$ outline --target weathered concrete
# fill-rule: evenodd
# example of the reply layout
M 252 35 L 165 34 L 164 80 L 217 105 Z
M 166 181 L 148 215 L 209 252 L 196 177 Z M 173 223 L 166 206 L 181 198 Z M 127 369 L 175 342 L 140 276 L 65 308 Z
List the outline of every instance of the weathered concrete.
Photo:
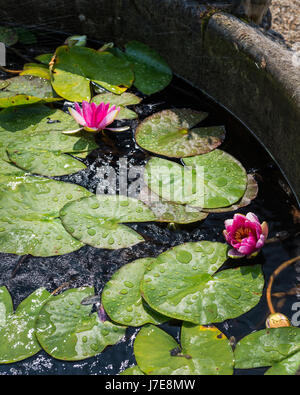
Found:
M 212 12 L 219 1 L 162 0 L 66 0 L 43 2 L 32 0 L 29 7 L 11 5 L 4 0 L 0 0 L 1 13 L 6 21 L 30 24 L 44 24 L 49 27 L 75 33 L 84 33 L 95 38 L 123 43 L 132 39 L 140 40 L 150 45 L 163 55 L 175 72 L 217 100 L 249 126 L 275 158 L 287 176 L 296 193 L 300 198 L 300 68 L 293 64 L 291 52 L 265 36 L 262 32 L 232 16 L 221 12 L 216 13 Z

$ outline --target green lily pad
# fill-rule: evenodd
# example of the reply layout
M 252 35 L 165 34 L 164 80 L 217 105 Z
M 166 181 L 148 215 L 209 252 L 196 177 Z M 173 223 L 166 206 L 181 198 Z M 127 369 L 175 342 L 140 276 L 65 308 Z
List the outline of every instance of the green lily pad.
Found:
M 0 251 L 3 252 L 21 255 L 46 256 L 52 256 L 66 254 L 81 248 L 83 244 L 76 240 L 66 231 L 58 217 L 60 209 L 68 202 L 91 195 L 87 190 L 77 185 L 53 180 L 30 176 L 26 177 L 20 177 L 8 178 L 7 184 L 0 184 L 1 191 L 0 196 Z
M 109 103 L 118 107 L 120 107 L 120 111 L 116 119 L 120 120 L 123 119 L 135 119 L 138 117 L 136 113 L 130 109 L 126 108 L 126 106 L 139 104 L 142 99 L 135 95 L 131 93 L 124 92 L 120 96 L 112 93 L 104 93 L 97 95 L 93 97 L 92 102 L 96 103 L 97 105 L 104 101 L 105 104 Z
M 23 71 L 18 75 L 29 75 L 39 77 L 48 80 L 50 80 L 51 76 L 50 77 L 49 67 L 46 65 L 35 63 L 26 63 L 23 67 Z
M 0 287 L 0 327 L 4 327 L 7 322 L 9 315 L 13 313 L 13 305 L 12 300 L 10 294 L 5 286 L 1 286 L 3 287 Z
M 169 85 L 172 79 L 172 71 L 163 58 L 154 50 L 148 46 L 138 41 L 132 41 L 125 45 L 125 53 L 121 56 L 126 58 L 132 65 L 135 77 L 134 81 L 134 85 L 138 90 L 147 95 L 150 95 L 162 90 Z
M 144 373 L 140 370 L 138 366 L 133 366 L 131 367 L 126 369 L 119 374 L 121 375 L 144 375 Z
M 118 58 L 107 52 L 101 52 L 85 47 L 75 46 L 71 48 L 67 46 L 62 46 L 56 49 L 55 63 L 52 72 L 52 85 L 57 94 L 71 101 L 90 101 L 91 97 L 91 91 L 90 82 L 92 81 L 115 93 L 119 94 L 131 86 L 134 77 L 132 71 L 128 62 Z
M 299 368 L 300 364 L 300 329 L 296 327 L 284 327 L 280 328 L 276 328 L 261 330 L 250 334 L 237 343 L 235 351 L 235 368 L 240 369 L 245 369 L 261 367 L 270 367 L 265 374 L 268 375 L 295 375 Z
M 35 59 L 41 63 L 42 64 L 49 66 L 49 62 L 50 63 L 53 56 L 52 52 L 47 54 L 42 54 L 35 57 Z
M 147 325 L 141 329 L 136 338 L 134 345 L 134 350 L 135 356 L 139 369 L 148 375 L 233 375 L 233 353 L 228 340 L 224 334 L 214 327 L 196 326 L 185 323 L 182 325 L 181 338 L 181 346 L 168 334 L 159 328 L 152 325 Z
M 17 143 L 9 146 L 7 149 L 7 153 L 10 161 L 20 168 L 26 170 L 31 173 L 47 176 L 59 176 L 71 174 L 78 172 L 86 168 L 85 164 L 68 155 L 62 154 L 58 152 L 39 149 L 32 147 L 25 149 L 22 144 Z
M 86 244 L 99 248 L 116 249 L 128 247 L 132 246 L 144 240 L 142 236 L 122 223 L 139 222 L 155 221 L 156 219 L 152 211 L 141 202 L 135 199 L 123 196 L 111 195 L 97 195 L 68 204 L 61 210 L 60 214 L 62 222 L 66 229 L 72 236 Z
M 165 200 L 182 204 L 187 204 L 192 207 L 207 208 L 213 208 L 226 207 L 235 203 L 241 199 L 245 192 L 247 184 L 247 175 L 245 170 L 240 163 L 230 155 L 223 151 L 217 149 L 213 151 L 205 154 L 183 159 L 184 167 L 177 163 L 156 157 L 149 160 L 145 168 L 144 178 L 146 183 L 151 190 Z
M 16 30 L 8 27 L 2 26 L 0 26 L 0 42 L 3 42 L 7 47 L 12 46 L 17 43 L 19 38 Z
M 105 310 L 111 319 L 114 321 L 124 325 L 137 326 L 141 326 L 147 323 L 160 324 L 168 320 L 169 318 L 161 315 L 149 308 L 142 298 L 140 292 L 140 284 L 148 263 L 152 261 L 152 258 L 137 259 L 135 261 L 125 265 L 115 273 L 113 275 L 109 282 L 104 287 L 102 295 L 102 303 Z
M 85 359 L 96 355 L 100 353 L 109 345 L 113 345 L 120 341 L 125 334 L 126 327 L 118 326 L 108 321 L 101 322 L 96 312 L 91 314 L 91 305 L 82 305 L 81 302 L 85 297 L 91 296 L 95 293 L 93 287 L 86 287 L 84 288 L 70 289 L 57 296 L 52 296 L 46 304 L 42 308 L 36 322 L 36 331 L 38 340 L 44 350 L 53 357 L 58 359 L 72 361 Z
M 36 338 L 34 325 L 41 308 L 50 295 L 44 288 L 40 288 L 35 291 L 24 300 L 20 304 L 13 314 L 11 300 L 7 290 L 3 286 L 0 290 L 0 306 L 4 302 L 8 308 L 6 315 L 6 317 L 3 317 L 3 311 L 0 307 L 0 334 L 1 338 L 0 347 L 0 363 L 11 363 L 23 360 L 35 354 L 41 350 L 41 348 Z M 6 300 L 5 302 L 3 299 L 3 295 Z
M 72 153 L 77 152 L 90 151 L 98 147 L 93 136 L 89 133 L 85 132 L 81 132 L 74 135 L 65 135 L 59 132 L 66 130 L 73 130 L 79 127 L 71 116 L 60 110 L 54 110 L 40 104 L 32 106 L 28 106 L 17 108 L 13 107 L 5 109 L 0 112 L 0 157 L 4 159 L 9 160 L 6 153 L 7 146 L 12 143 L 24 144 L 24 147 L 34 147 L 38 149 L 50 148 L 55 151 L 59 151 L 63 153 Z
M 179 224 L 187 224 L 196 222 L 204 220 L 209 214 L 199 210 L 199 209 L 184 205 L 173 203 L 162 199 L 147 187 L 145 186 L 140 192 L 139 199 L 149 207 L 153 212 L 157 218 L 158 222 L 173 222 Z
M 163 253 L 150 264 L 141 283 L 141 292 L 148 305 L 158 312 L 167 316 L 202 325 L 219 322 L 240 316 L 250 310 L 259 302 L 264 284 L 263 274 L 259 265 L 218 271 L 227 258 L 227 245 L 215 242 L 203 241 L 187 243 L 177 246 Z
M 37 77 L 25 75 L 16 77 L 6 80 L 10 84 L 0 91 L 0 107 L 8 107 L 15 106 L 32 104 L 40 102 L 52 102 L 57 101 L 62 99 L 54 95 L 51 85 L 49 81 L 45 79 Z
M 175 109 L 171 110 L 164 110 L 154 114 L 144 120 L 137 128 L 135 136 L 137 143 L 145 150 L 169 157 L 179 158 L 204 154 L 213 150 L 223 142 L 225 137 L 225 128 L 221 126 L 194 128 L 197 124 L 207 117 L 207 113 L 197 111 L 189 109 Z

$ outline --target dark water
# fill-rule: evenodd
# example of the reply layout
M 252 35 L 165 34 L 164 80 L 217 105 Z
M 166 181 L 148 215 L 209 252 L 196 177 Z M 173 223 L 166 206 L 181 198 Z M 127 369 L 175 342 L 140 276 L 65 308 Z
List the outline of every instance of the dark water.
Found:
M 254 212 L 261 221 L 267 221 L 270 229 L 270 237 L 274 237 L 277 232 L 286 231 L 291 235 L 281 242 L 267 244 L 259 255 L 249 262 L 241 260 L 237 264 L 261 264 L 265 275 L 266 285 L 270 275 L 283 261 L 300 254 L 300 227 L 294 224 L 291 212 L 292 206 L 297 206 L 297 202 L 279 168 L 264 148 L 244 125 L 227 111 L 200 92 L 175 76 L 172 82 L 164 91 L 143 100 L 141 104 L 134 107 L 140 120 L 160 110 L 175 107 L 186 107 L 209 112 L 209 117 L 203 122 L 204 126 L 225 124 L 227 135 L 225 141 L 220 148 L 235 156 L 244 166 L 248 173 L 254 173 L 259 186 L 259 195 L 249 206 L 237 211 L 241 213 Z M 12 274 L 20 257 L 10 254 L 0 254 L 0 285 L 5 285 L 12 295 L 15 307 L 34 290 L 42 286 L 51 292 L 63 283 L 72 280 L 72 287 L 87 286 L 94 286 L 96 293 L 101 293 L 105 284 L 116 270 L 125 264 L 142 257 L 154 257 L 173 246 L 190 241 L 206 240 L 224 242 L 223 234 L 224 220 L 233 216 L 233 212 L 221 214 L 210 214 L 205 221 L 170 229 L 167 224 L 147 223 L 129 225 L 144 236 L 146 241 L 131 248 L 112 251 L 86 246 L 73 253 L 58 257 L 40 258 L 27 257 L 12 279 Z M 0 374 L 38 375 L 43 374 L 96 374 L 111 375 L 116 374 L 135 363 L 133 352 L 133 343 L 139 328 L 128 328 L 125 339 L 115 346 L 109 347 L 98 356 L 78 362 L 65 362 L 54 359 L 43 351 L 28 359 L 14 364 L 0 365 Z M 91 153 L 84 161 L 90 167 L 75 175 L 55 178 L 76 183 L 94 192 L 101 179 L 97 176 L 97 168 L 104 165 L 112 165 L 118 171 L 120 158 L 127 159 L 127 165 L 144 165 L 149 155 L 136 146 L 133 136 L 138 121 L 123 121 L 119 124 L 128 124 L 132 128 L 127 132 L 115 134 L 109 132 L 98 137 L 99 148 Z M 264 294 L 260 302 L 254 309 L 238 318 L 229 320 L 217 325 L 229 338 L 233 336 L 238 340 L 255 330 L 263 329 L 269 312 Z M 45 33 L 41 34 L 41 42 L 36 48 L 18 47 L 20 53 L 30 58 L 53 49 L 64 41 L 63 36 L 52 34 L 51 38 Z M 276 281 L 273 287 L 273 292 L 285 292 L 296 286 L 300 279 L 300 267 L 294 266 L 285 270 Z M 298 299 L 294 294 L 280 299 L 273 298 L 275 309 L 282 312 L 291 319 L 294 313 L 293 305 Z M 179 340 L 180 334 L 180 322 L 173 321 L 160 326 Z M 14 53 L 9 53 L 7 67 L 17 68 L 24 60 Z M 256 369 L 251 371 L 236 370 L 235 374 L 263 374 L 265 369 Z M 89 42 L 88 45 L 97 47 L 96 42 Z M 223 268 L 233 264 L 228 261 Z M 3 72 L 0 77 L 8 78 Z

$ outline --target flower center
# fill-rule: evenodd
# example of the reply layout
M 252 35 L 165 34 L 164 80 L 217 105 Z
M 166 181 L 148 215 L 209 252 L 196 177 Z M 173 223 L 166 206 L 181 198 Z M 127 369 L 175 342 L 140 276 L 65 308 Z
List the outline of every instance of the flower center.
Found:
M 249 237 L 249 235 L 251 231 L 249 228 L 242 228 L 242 227 L 238 229 L 237 230 L 235 233 L 235 237 L 234 237 L 237 242 L 242 242 L 243 239 Z

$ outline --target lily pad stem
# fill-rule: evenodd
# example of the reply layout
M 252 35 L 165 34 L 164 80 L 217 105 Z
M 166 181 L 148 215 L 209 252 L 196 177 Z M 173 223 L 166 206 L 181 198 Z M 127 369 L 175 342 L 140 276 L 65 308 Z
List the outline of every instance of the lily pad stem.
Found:
M 266 292 L 266 297 L 269 309 L 271 314 L 275 314 L 276 312 L 273 306 L 272 301 L 271 291 L 273 283 L 275 279 L 281 272 L 283 270 L 292 264 L 300 260 L 300 255 L 283 263 L 273 272 L 269 280 L 269 281 Z

